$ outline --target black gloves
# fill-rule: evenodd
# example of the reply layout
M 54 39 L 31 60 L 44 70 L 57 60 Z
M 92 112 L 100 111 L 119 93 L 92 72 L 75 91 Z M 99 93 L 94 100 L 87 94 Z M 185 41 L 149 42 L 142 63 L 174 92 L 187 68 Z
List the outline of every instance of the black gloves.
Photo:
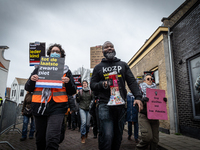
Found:
M 139 107 L 137 103 L 136 102 L 135 106 L 138 112 L 139 112 Z
M 142 101 L 147 102 L 149 101 L 149 98 L 148 97 L 144 97 L 143 96 Z
M 149 101 L 149 98 L 148 97 L 144 97 L 143 96 L 142 101 L 147 102 Z M 167 98 L 165 97 L 162 99 L 166 102 L 167 102 Z

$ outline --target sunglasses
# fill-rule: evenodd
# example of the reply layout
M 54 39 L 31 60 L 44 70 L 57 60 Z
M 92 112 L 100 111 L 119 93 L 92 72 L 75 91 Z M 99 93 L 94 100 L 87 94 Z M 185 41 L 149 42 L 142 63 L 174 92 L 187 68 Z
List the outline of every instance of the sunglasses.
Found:
M 151 78 L 147 78 L 148 81 L 153 79 Z

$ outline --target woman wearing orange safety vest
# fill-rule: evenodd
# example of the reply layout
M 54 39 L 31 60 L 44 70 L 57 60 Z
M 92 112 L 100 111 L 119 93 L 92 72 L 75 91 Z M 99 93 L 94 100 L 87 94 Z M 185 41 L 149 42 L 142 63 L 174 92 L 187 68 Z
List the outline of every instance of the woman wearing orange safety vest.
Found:
M 32 101 L 31 106 L 33 110 L 33 114 L 35 118 L 36 132 L 36 142 L 37 150 L 44 150 L 53 149 L 57 150 L 59 147 L 60 137 L 63 119 L 64 119 L 64 115 L 69 107 L 72 112 L 76 109 L 75 106 L 73 99 L 69 100 L 67 95 L 72 95 L 76 93 L 76 88 L 71 71 L 69 69 L 66 65 L 64 68 L 64 74 L 61 78 L 63 85 L 62 89 L 54 88 L 41 88 L 35 87 L 36 82 L 38 79 L 38 68 L 35 69 L 32 73 L 30 77 L 25 85 L 25 89 L 30 92 L 33 92 Z M 60 44 L 55 44 L 51 46 L 50 46 L 47 51 L 47 55 L 50 57 L 59 57 L 64 58 L 65 56 L 65 52 L 62 48 Z

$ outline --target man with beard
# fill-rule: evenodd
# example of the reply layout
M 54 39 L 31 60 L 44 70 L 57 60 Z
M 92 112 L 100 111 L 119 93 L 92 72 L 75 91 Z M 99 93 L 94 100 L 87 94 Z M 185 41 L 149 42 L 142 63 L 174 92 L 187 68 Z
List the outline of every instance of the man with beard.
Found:
M 99 130 L 99 150 L 119 150 L 121 144 L 123 131 L 124 127 L 126 110 L 126 105 L 108 106 L 107 104 L 110 98 L 110 83 L 108 79 L 109 73 L 116 71 L 118 78 L 118 84 L 121 97 L 125 100 L 126 98 L 127 92 L 125 88 L 125 80 L 129 88 L 132 93 L 135 97 L 134 105 L 137 104 L 139 108 L 139 111 L 143 109 L 143 105 L 141 101 L 142 95 L 140 91 L 137 83 L 129 67 L 126 63 L 115 57 L 116 53 L 114 47 L 114 46 L 111 42 L 107 41 L 102 46 L 103 51 L 102 51 L 105 58 L 102 59 L 101 63 L 96 66 L 93 71 L 91 82 L 90 86 L 92 91 L 98 91 L 99 102 L 98 103 L 98 108 Z

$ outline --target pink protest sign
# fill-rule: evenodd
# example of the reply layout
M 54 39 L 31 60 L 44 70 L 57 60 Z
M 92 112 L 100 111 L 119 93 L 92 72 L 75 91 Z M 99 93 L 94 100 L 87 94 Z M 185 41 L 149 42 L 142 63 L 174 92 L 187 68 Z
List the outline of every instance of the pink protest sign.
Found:
M 149 102 L 147 102 L 147 115 L 148 119 L 164 120 L 168 120 L 167 110 L 166 106 L 166 102 L 162 99 L 165 97 L 165 90 L 153 89 L 147 88 L 146 91 L 146 95 L 149 99 Z

